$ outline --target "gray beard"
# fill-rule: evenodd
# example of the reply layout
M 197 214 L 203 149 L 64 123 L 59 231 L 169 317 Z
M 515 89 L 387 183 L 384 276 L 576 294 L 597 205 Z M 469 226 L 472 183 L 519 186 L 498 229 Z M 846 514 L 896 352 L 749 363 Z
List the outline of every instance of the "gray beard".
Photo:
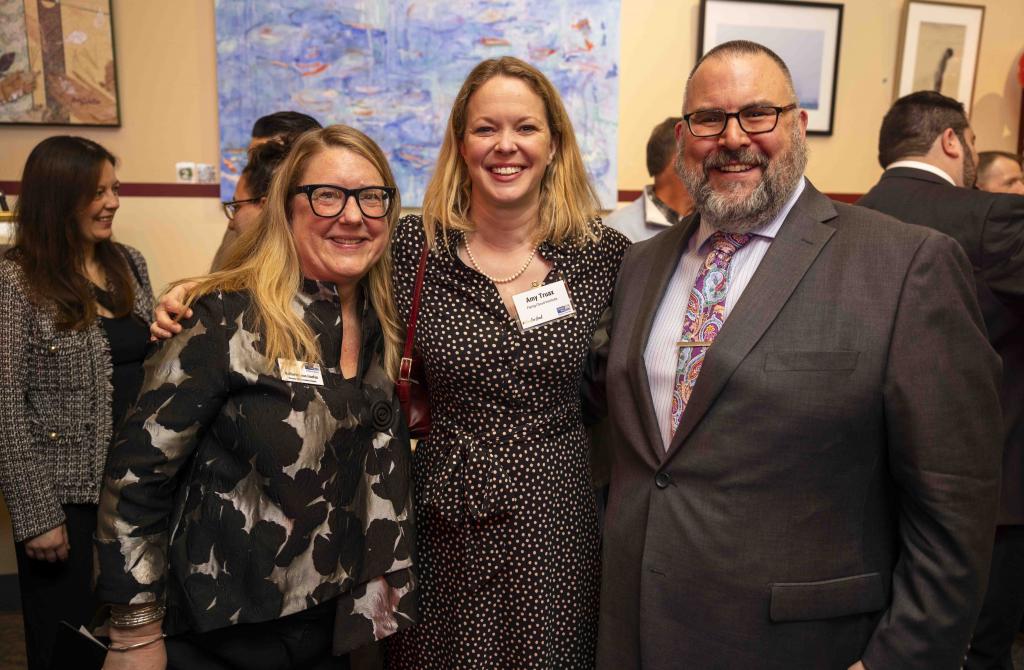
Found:
M 705 158 L 702 165 L 692 169 L 683 164 L 682 145 L 676 159 L 676 169 L 694 200 L 695 208 L 702 218 L 716 229 L 727 233 L 740 234 L 751 232 L 761 228 L 776 218 L 796 188 L 804 173 L 807 161 L 806 143 L 800 134 L 798 125 L 793 123 L 790 148 L 770 161 L 761 154 L 748 148 L 736 152 L 720 151 Z M 736 196 L 742 185 L 719 192 L 713 189 L 708 178 L 709 169 L 730 160 L 761 165 L 765 173 L 749 197 L 741 199 Z

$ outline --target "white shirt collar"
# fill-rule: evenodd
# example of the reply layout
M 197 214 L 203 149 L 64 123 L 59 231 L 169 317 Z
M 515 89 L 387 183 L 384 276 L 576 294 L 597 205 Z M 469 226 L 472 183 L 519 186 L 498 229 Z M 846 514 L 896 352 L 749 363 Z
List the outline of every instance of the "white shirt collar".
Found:
M 801 178 L 793 192 L 776 217 L 770 222 L 752 233 L 755 235 L 773 240 L 793 207 L 805 189 L 805 178 Z M 698 244 L 696 248 L 700 249 L 706 241 L 717 229 L 702 218 L 696 240 Z
M 653 191 L 653 186 L 649 187 L 645 187 L 643 194 L 645 223 L 666 227 L 672 225 L 667 219 L 660 209 L 656 206 L 651 198 L 651 194 Z
M 940 177 L 954 186 L 957 186 L 952 177 L 942 169 L 930 164 L 924 162 L 911 160 L 900 160 L 889 164 L 886 168 L 887 171 L 894 168 L 912 168 L 928 172 Z

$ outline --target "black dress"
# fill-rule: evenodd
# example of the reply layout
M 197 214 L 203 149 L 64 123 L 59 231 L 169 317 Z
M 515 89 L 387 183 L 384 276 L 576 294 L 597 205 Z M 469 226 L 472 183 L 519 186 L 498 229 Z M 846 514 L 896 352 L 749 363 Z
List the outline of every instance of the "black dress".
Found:
M 432 430 L 429 440 L 418 444 L 413 469 L 422 621 L 388 641 L 388 665 L 392 668 L 586 668 L 594 665 L 599 593 L 599 538 L 595 500 L 589 477 L 588 442 L 581 416 L 581 386 L 584 364 L 600 317 L 610 305 L 615 278 L 628 241 L 617 232 L 594 223 L 601 241 L 583 245 L 542 243 L 537 252 L 554 266 L 544 283 L 565 280 L 576 310 L 575 316 L 522 332 L 507 312 L 494 285 L 456 257 L 462 233 L 456 233 L 428 261 L 415 340 L 423 355 L 431 394 Z M 396 296 L 401 319 L 408 317 L 416 270 L 425 239 L 419 217 L 406 217 L 399 222 L 393 246 Z
M 112 422 L 115 433 L 126 413 L 136 399 L 143 380 L 143 362 L 149 346 L 149 326 L 136 316 L 130 314 L 119 318 L 100 317 L 100 325 L 109 343 L 112 365 Z

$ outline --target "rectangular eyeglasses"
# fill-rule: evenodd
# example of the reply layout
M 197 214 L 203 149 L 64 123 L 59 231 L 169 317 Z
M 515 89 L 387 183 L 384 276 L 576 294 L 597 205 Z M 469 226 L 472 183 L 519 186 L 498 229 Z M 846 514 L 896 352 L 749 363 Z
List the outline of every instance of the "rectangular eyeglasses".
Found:
M 222 202 L 222 208 L 228 220 L 233 221 L 238 210 L 244 204 L 260 202 L 259 201 L 263 199 L 260 196 L 256 198 L 244 199 Z
M 703 110 L 692 112 L 683 116 L 692 135 L 696 137 L 712 137 L 720 135 L 725 131 L 729 118 L 736 118 L 741 129 L 748 135 L 767 133 L 773 131 L 777 125 L 780 114 L 794 109 L 798 106 L 794 103 L 784 106 L 773 106 L 757 105 L 744 108 L 736 112 L 727 112 L 723 110 Z
M 368 218 L 384 218 L 390 213 L 396 191 L 395 187 L 373 186 L 351 189 L 329 184 L 310 184 L 297 187 L 294 192 L 305 194 L 315 215 L 324 218 L 336 217 L 343 211 L 350 197 L 354 197 L 361 213 Z

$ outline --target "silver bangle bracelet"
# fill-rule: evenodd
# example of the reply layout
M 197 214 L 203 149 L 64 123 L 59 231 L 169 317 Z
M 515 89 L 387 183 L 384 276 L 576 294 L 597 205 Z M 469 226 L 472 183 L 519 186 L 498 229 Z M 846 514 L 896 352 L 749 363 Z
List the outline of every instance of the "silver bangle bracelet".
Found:
M 110 621 L 113 626 L 120 628 L 132 628 L 158 621 L 164 617 L 166 611 L 164 606 L 159 604 L 154 603 L 141 608 L 130 610 L 122 610 L 111 608 Z
M 107 650 L 113 652 L 122 653 L 148 646 L 160 641 L 166 638 L 166 634 L 161 634 L 160 636 L 154 639 L 147 641 L 124 646 L 116 647 L 112 644 L 107 647 Z

